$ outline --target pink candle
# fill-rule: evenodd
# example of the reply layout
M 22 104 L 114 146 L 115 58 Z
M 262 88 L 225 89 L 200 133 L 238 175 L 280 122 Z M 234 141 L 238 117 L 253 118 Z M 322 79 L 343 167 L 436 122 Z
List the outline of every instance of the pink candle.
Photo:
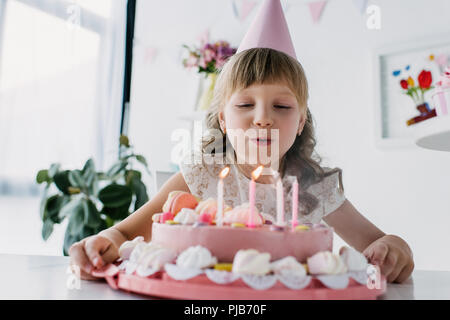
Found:
M 296 178 L 293 184 L 292 199 L 292 228 L 294 229 L 298 224 L 298 190 L 299 186 L 298 183 L 297 178 Z
M 250 212 L 247 226 L 250 228 L 254 228 L 255 227 L 254 222 L 254 214 L 255 194 L 256 184 L 252 177 L 252 179 L 249 185 L 249 208 Z
M 247 227 L 252 228 L 256 227 L 255 226 L 254 221 L 254 214 L 255 198 L 256 184 L 255 180 L 259 177 L 262 171 L 263 167 L 264 166 L 260 166 L 252 172 L 252 179 L 249 184 L 249 210 L 250 210 L 249 214 L 249 218 L 247 223 Z
M 217 204 L 216 225 L 220 227 L 221 227 L 223 223 L 223 219 L 224 201 L 223 196 L 224 198 L 223 192 L 224 194 L 223 185 L 223 179 L 227 176 L 229 171 L 229 167 L 225 167 L 220 173 L 219 177 L 218 186 L 218 195 Z

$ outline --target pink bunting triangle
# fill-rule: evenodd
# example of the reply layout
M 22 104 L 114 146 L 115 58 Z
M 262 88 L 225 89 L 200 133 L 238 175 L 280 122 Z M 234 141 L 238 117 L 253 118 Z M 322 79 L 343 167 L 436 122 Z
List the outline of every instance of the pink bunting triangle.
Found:
M 158 50 L 157 48 L 148 46 L 144 50 L 144 62 L 147 63 L 152 63 L 154 59 L 155 59 L 158 54 Z
M 245 20 L 247 17 L 253 10 L 257 3 L 255 1 L 247 0 L 242 0 L 241 10 L 240 14 L 240 18 L 241 22 Z
M 209 29 L 205 29 L 203 32 L 198 35 L 196 39 L 200 44 L 202 46 L 209 42 Z
M 316 23 L 318 22 L 326 4 L 327 4 L 327 1 L 316 1 L 308 3 L 308 4 L 313 22 Z

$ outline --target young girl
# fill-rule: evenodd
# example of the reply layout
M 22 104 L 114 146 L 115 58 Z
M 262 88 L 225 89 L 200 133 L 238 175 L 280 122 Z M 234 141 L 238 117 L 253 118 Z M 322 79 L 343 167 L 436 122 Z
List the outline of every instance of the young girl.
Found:
M 299 201 L 299 223 L 323 221 L 335 229 L 336 233 L 351 246 L 365 255 L 370 263 L 378 265 L 389 282 L 402 282 L 409 277 L 414 267 L 413 254 L 405 241 L 394 235 L 387 235 L 360 214 L 344 196 L 340 169 L 322 168 L 314 154 L 315 140 L 311 115 L 307 107 L 308 92 L 307 81 L 300 63 L 285 53 L 267 48 L 254 48 L 235 54 L 224 66 L 217 80 L 214 100 L 206 120 L 207 127 L 223 132 L 223 139 L 203 138 L 201 162 L 189 157 L 180 164 L 181 171 L 172 176 L 152 199 L 123 221 L 108 229 L 74 244 L 69 251 L 72 263 L 80 266 L 82 279 L 96 279 L 89 274 L 94 269 L 118 259 L 118 249 L 123 242 L 142 235 L 147 242 L 151 240 L 152 215 L 161 211 L 170 191 L 179 190 L 189 192 L 202 199 L 217 198 L 217 181 L 220 170 L 226 165 L 231 167 L 230 173 L 225 179 L 225 203 L 233 207 L 247 202 L 248 185 L 253 171 L 260 161 L 259 156 L 255 164 L 249 161 L 248 149 L 256 145 L 258 151 L 262 150 L 268 154 L 278 151 L 279 172 L 284 185 L 286 198 L 285 208 L 289 208 L 291 194 L 290 189 L 292 178 L 297 177 L 300 186 Z M 276 200 L 272 175 L 262 175 L 257 182 L 256 207 L 268 217 L 275 217 Z M 245 139 L 245 148 L 237 148 L 236 137 L 251 128 L 267 134 L 266 140 Z M 226 142 L 224 152 L 220 153 L 212 146 Z M 278 132 L 278 142 L 268 132 Z

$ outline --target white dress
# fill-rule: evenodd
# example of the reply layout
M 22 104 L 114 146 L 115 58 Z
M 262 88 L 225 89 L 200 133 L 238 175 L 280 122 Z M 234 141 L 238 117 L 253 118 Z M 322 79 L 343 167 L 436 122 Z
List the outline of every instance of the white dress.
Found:
M 192 194 L 201 199 L 205 200 L 210 197 L 217 198 L 217 186 L 220 172 L 225 165 L 215 163 L 201 164 L 202 155 L 198 154 L 188 153 L 179 163 L 181 172 Z M 323 217 L 334 211 L 342 205 L 345 200 L 345 197 L 341 187 L 339 189 L 339 173 L 338 172 L 326 177 L 320 182 L 312 185 L 308 187 L 307 192 L 315 196 L 319 202 L 316 208 L 309 215 L 298 214 L 298 219 L 300 223 L 320 223 Z M 248 201 L 249 179 L 237 169 L 236 164 L 231 164 L 229 174 L 224 180 L 224 202 L 233 208 Z M 255 204 L 258 210 L 263 213 L 265 217 L 275 221 L 276 215 L 276 190 L 274 184 L 265 184 L 256 182 L 256 189 Z M 296 177 L 285 175 L 282 179 L 284 191 L 285 207 L 285 221 L 290 221 L 292 214 L 292 193 L 291 186 Z M 326 172 L 330 168 L 324 168 Z

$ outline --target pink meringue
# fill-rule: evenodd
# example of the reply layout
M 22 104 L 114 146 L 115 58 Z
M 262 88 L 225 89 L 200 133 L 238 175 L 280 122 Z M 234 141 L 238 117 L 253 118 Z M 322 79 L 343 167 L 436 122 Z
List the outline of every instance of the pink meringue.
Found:
M 249 203 L 245 203 L 236 207 L 231 210 L 224 213 L 224 217 L 223 222 L 225 224 L 240 223 L 246 225 L 249 220 L 249 216 L 250 212 L 249 207 Z M 256 226 L 262 226 L 265 222 L 263 217 L 258 211 L 256 207 L 254 209 L 254 217 L 253 221 Z

